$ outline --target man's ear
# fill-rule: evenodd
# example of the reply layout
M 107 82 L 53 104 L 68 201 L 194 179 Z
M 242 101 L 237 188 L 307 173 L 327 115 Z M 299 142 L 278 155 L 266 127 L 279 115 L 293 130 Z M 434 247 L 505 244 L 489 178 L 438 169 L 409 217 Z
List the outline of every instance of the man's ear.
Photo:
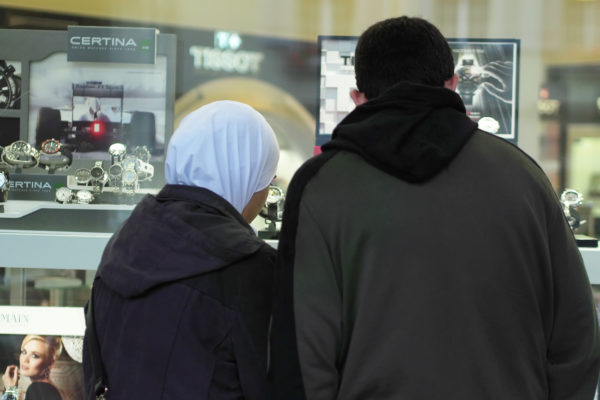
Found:
M 444 82 L 444 87 L 453 91 L 456 91 L 457 86 L 459 78 L 457 74 L 453 74 L 453 76 Z
M 368 100 L 363 92 L 358 91 L 357 89 L 354 89 L 350 91 L 350 96 L 355 104 L 357 106 L 358 106 L 368 101 Z

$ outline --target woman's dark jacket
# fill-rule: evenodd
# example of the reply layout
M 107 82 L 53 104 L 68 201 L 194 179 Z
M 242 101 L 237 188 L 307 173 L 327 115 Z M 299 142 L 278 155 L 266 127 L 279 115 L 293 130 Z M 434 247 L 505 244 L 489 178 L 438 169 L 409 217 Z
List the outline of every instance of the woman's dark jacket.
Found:
M 62 398 L 57 388 L 53 385 L 49 383 L 45 382 L 41 382 L 32 382 L 27 389 L 25 397 L 26 400 L 61 400 Z
M 166 185 L 157 196 L 147 196 L 137 206 L 128 220 L 113 236 L 105 249 L 94 283 L 94 316 L 111 399 L 263 399 L 267 354 L 267 340 L 271 306 L 271 292 L 275 250 L 256 237 L 252 229 L 229 203 L 209 190 L 186 186 Z M 87 333 L 84 348 L 84 368 L 88 398 L 92 398 L 88 338 Z

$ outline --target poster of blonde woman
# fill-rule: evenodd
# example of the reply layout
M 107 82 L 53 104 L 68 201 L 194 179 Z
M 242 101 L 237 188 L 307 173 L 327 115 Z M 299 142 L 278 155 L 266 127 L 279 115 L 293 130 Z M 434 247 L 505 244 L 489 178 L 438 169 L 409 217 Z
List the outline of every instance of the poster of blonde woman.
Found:
M 37 307 L 0 307 L 0 373 L 2 377 L 0 388 L 1 400 L 79 400 L 83 399 L 82 336 L 84 331 L 83 312 L 81 308 Z

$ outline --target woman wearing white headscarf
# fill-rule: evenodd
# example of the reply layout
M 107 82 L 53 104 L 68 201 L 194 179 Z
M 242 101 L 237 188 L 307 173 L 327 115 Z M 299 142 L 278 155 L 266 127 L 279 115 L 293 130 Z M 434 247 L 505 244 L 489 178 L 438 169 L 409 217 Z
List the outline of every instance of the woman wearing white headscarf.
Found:
M 247 105 L 231 101 L 219 101 L 200 108 L 187 116 L 171 138 L 167 152 L 165 173 L 167 184 L 157 196 L 147 196 L 140 202 L 124 225 L 113 235 L 104 252 L 94 283 L 94 317 L 111 398 L 144 399 L 265 399 L 268 324 L 270 317 L 275 251 L 256 236 L 249 224 L 264 204 L 269 185 L 275 175 L 279 154 L 275 135 L 263 116 Z M 89 357 L 83 356 L 88 398 L 92 399 L 93 379 Z M 90 337 L 86 334 L 86 350 Z

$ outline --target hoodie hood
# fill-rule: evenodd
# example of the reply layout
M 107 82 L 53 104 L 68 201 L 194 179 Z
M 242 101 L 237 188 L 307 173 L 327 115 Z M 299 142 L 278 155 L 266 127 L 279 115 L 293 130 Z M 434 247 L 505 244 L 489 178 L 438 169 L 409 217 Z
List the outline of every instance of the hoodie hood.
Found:
M 166 185 L 157 196 L 146 196 L 136 207 L 129 218 L 110 240 L 105 250 L 97 273 L 107 285 L 124 297 L 133 297 L 141 295 L 159 285 L 170 282 L 221 269 L 255 253 L 265 243 L 257 238 L 249 224 L 245 222 L 240 214 L 229 202 L 207 189 L 195 187 L 175 185 Z
M 448 89 L 405 82 L 401 82 L 378 97 L 357 107 L 340 122 L 333 132 L 332 140 L 323 146 L 323 152 L 342 149 L 357 153 L 377 168 L 408 182 L 423 182 L 431 178 L 448 165 L 477 128 L 477 124 L 467 117 L 464 105 L 459 95 Z

